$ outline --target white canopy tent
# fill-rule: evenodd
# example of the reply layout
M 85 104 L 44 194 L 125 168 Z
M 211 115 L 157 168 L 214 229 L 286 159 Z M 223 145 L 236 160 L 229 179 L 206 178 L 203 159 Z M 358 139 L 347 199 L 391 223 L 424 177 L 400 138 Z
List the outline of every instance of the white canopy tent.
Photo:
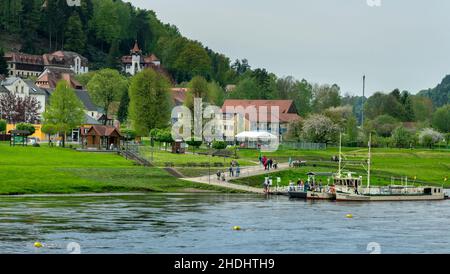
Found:
M 245 147 L 250 148 L 257 148 L 259 144 L 260 145 L 262 149 L 263 148 L 271 145 L 271 143 L 276 142 L 279 138 L 275 135 L 266 131 L 245 131 L 240 133 L 235 136 L 238 143 L 242 146 L 244 145 Z
M 244 140 L 251 139 L 255 140 L 260 139 L 277 139 L 277 136 L 266 131 L 245 131 L 240 133 L 235 136 L 238 140 Z

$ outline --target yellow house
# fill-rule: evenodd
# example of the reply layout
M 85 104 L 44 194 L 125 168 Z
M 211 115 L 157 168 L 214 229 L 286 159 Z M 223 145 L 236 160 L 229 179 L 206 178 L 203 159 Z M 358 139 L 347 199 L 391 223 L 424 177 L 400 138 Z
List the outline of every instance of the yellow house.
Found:
M 35 127 L 35 133 L 32 135 L 28 137 L 32 138 L 34 138 L 33 137 L 38 139 L 38 141 L 46 141 L 48 138 L 47 134 L 43 133 L 41 130 L 42 125 L 38 124 L 34 124 L 33 126 Z M 16 128 L 16 125 L 12 124 L 7 124 L 6 132 L 10 132 L 8 131 L 13 130 Z

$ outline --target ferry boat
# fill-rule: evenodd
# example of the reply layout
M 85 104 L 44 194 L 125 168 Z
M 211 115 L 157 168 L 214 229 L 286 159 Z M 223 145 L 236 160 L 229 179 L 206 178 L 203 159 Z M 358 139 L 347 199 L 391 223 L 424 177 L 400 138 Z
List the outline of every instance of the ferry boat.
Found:
M 341 150 L 340 148 L 338 178 L 335 179 L 336 189 L 336 200 L 339 201 L 419 201 L 442 200 L 446 198 L 443 187 L 431 186 L 408 186 L 407 178 L 404 185 L 397 185 L 393 184 L 388 186 L 378 186 L 374 187 L 370 185 L 371 173 L 370 175 L 371 167 L 371 137 L 369 137 L 369 150 L 367 164 L 367 186 L 362 188 L 362 178 L 351 180 L 339 178 L 341 171 Z
M 305 186 L 300 187 L 291 185 L 288 190 L 288 196 L 291 198 L 307 199 L 314 200 L 335 200 L 335 192 L 333 186 L 320 186 L 317 182 L 315 178 L 320 175 L 325 176 L 332 175 L 328 173 L 318 173 L 310 172 L 307 173 L 308 177 L 307 182 L 307 187 L 305 190 Z

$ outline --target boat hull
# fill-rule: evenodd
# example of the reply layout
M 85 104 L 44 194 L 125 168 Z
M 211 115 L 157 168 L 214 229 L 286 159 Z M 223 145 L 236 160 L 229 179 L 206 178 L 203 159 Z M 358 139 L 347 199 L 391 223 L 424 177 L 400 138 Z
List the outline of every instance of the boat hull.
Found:
M 372 201 L 428 201 L 443 200 L 445 199 L 444 194 L 440 195 L 383 195 L 363 195 L 343 193 L 336 193 L 336 201 L 359 201 L 363 202 Z
M 335 200 L 336 196 L 334 194 L 325 192 L 320 192 L 308 191 L 307 194 L 307 199 L 318 200 Z
M 336 198 L 334 194 L 324 192 L 306 191 L 307 192 L 299 191 L 290 191 L 289 190 L 288 195 L 290 198 L 302 199 L 319 200 L 333 200 Z
M 288 194 L 289 198 L 300 199 L 307 199 L 307 192 L 299 191 L 289 191 Z

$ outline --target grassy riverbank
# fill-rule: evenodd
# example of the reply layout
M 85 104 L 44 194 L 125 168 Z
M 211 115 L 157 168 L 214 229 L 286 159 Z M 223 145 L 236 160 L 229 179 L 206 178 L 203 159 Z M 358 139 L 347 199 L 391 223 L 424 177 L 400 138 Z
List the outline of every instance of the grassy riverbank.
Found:
M 416 182 L 422 182 L 437 185 L 443 185 L 450 188 L 450 180 L 445 181 L 445 178 L 450 176 L 450 150 L 400 149 L 373 148 L 372 153 L 372 184 L 385 185 L 391 183 L 391 177 L 401 178 L 407 175 L 411 184 L 416 176 Z M 337 163 L 330 160 L 333 155 L 338 155 L 338 148 L 330 148 L 326 150 L 317 151 L 280 150 L 272 153 L 265 153 L 266 157 L 271 157 L 280 161 L 286 161 L 290 157 L 294 160 L 307 160 L 308 166 L 297 169 L 271 174 L 272 178 L 281 177 L 282 181 L 282 185 L 287 185 L 290 180 L 306 179 L 306 173 L 310 171 L 323 172 L 336 172 L 338 168 Z M 348 161 L 362 161 L 367 159 L 367 149 L 357 148 L 343 148 L 344 158 Z M 253 186 L 261 186 L 264 179 L 264 175 L 241 179 L 234 181 L 238 183 Z M 363 166 L 357 164 L 352 166 L 348 164 L 343 166 L 345 170 L 356 172 L 366 180 L 366 171 Z M 251 159 L 257 156 L 256 151 L 250 151 L 242 150 L 239 154 L 241 158 Z M 320 178 L 326 183 L 326 177 Z
M 5 143 L 0 143 L 0 194 L 34 194 L 53 193 L 58 194 L 81 193 L 124 192 L 144 191 L 149 192 L 181 192 L 197 190 L 207 190 L 225 192 L 234 192 L 227 189 L 192 183 L 176 179 L 161 168 L 147 168 L 139 166 L 115 154 L 77 152 L 71 149 L 55 148 L 50 148 L 44 145 L 40 147 L 10 147 Z

